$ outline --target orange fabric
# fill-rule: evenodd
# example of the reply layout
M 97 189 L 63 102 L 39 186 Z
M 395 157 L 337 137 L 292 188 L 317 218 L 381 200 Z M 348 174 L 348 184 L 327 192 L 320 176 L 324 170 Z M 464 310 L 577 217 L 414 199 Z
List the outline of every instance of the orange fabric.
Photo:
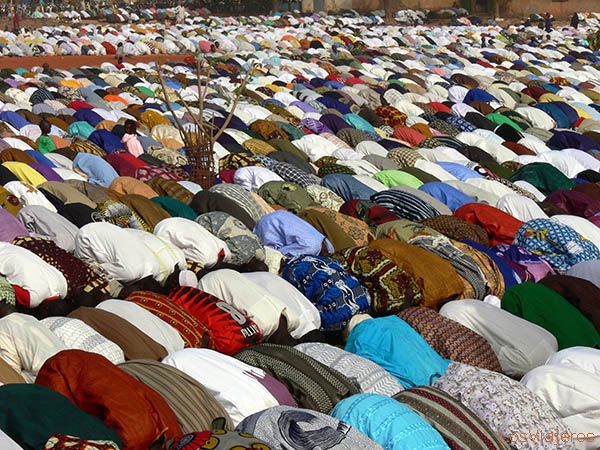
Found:
M 54 143 L 57 149 L 66 148 L 70 146 L 70 142 L 60 137 L 54 135 L 50 135 L 50 137 Z
M 479 225 L 485 229 L 488 235 L 491 247 L 498 244 L 511 244 L 518 230 L 525 223 L 512 216 L 490 205 L 475 203 L 469 203 L 460 207 L 454 212 L 454 216 L 458 217 L 472 224 Z
M 399 127 L 394 130 L 393 137 L 407 143 L 411 146 L 417 146 L 421 142 L 426 139 L 426 136 L 414 129 L 405 127 Z
M 402 269 L 409 273 L 415 280 L 422 292 L 422 305 L 435 309 L 443 303 L 461 295 L 464 289 L 464 284 L 454 268 L 448 261 L 428 251 L 414 245 L 390 239 L 380 239 L 370 242 L 368 246 L 378 250 Z
M 45 362 L 37 376 L 36 383 L 52 389 L 64 395 L 85 412 L 98 418 L 121 436 L 125 448 L 131 450 L 146 450 L 164 434 L 168 440 L 182 434 L 175 414 L 163 398 L 157 392 L 120 369 L 101 355 L 79 350 L 65 350 L 57 354 Z
M 158 194 L 151 188 L 143 182 L 131 177 L 121 176 L 114 179 L 109 187 L 116 192 L 121 195 L 136 194 L 150 199 L 158 196 Z

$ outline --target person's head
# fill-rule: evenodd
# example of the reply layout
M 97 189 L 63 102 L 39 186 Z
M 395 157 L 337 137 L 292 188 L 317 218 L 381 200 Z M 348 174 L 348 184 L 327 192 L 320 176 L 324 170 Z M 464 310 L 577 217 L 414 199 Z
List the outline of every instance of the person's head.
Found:
M 124 125 L 124 129 L 126 134 L 136 134 L 137 130 L 137 122 L 131 119 L 127 119 Z
M 39 125 L 42 135 L 47 135 L 50 133 L 51 129 L 51 125 L 47 120 L 43 119 L 39 124 Z
M 117 46 L 118 48 L 122 48 L 123 47 L 123 43 L 121 42 L 119 42 Z

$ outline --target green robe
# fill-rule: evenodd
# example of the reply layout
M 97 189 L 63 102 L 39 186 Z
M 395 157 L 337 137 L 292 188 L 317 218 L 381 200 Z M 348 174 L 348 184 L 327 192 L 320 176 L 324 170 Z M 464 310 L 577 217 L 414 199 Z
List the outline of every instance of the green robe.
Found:
M 501 301 L 502 309 L 540 326 L 554 335 L 558 342 L 558 350 L 575 346 L 583 346 L 594 347 L 600 344 L 600 335 L 591 321 L 586 318 L 578 309 L 553 290 L 543 285 L 530 282 L 526 282 L 507 289 Z

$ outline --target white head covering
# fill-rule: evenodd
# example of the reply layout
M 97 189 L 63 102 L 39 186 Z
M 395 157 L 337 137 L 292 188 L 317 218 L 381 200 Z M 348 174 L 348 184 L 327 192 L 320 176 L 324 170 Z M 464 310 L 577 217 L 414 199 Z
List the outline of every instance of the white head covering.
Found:
M 164 219 L 155 226 L 154 234 L 160 238 L 174 245 L 183 251 L 186 259 L 211 267 L 221 260 L 226 262 L 230 259 L 231 253 L 226 243 L 213 235 L 198 223 L 184 218 L 173 217 Z
M 279 404 L 273 396 L 257 379 L 265 378 L 266 373 L 262 370 L 244 363 L 232 357 L 207 349 L 185 349 L 171 354 L 164 358 L 162 362 L 178 369 L 190 376 L 205 387 L 226 410 L 235 426 L 245 418 L 255 413 Z
M 291 284 L 277 274 L 266 272 L 253 272 L 241 274 L 246 278 L 267 291 L 280 302 L 285 305 L 282 314 L 286 317 L 289 332 L 293 338 L 299 339 L 309 332 L 320 329 L 321 325 L 321 320 L 320 315 L 316 307 L 297 289 Z
M 110 223 L 100 222 L 87 224 L 79 230 L 75 242 L 75 254 L 78 258 L 100 264 L 111 277 L 119 281 L 128 282 L 136 281 L 160 273 L 160 268 L 158 262 L 152 253 L 145 245 L 143 241 L 128 231 Z
M 574 440 L 578 449 L 595 450 L 600 447 L 600 377 L 580 369 L 567 366 L 547 365 L 537 368 L 526 374 L 520 382 L 543 399 L 556 410 L 563 419 L 564 423 L 575 433 L 582 433 L 587 439 Z
M 206 274 L 198 283 L 198 288 L 219 298 L 243 312 L 256 323 L 265 337 L 269 337 L 278 329 L 281 316 L 286 308 L 286 304 L 264 287 L 255 283 L 235 270 L 227 269 L 222 269 Z
M 249 166 L 245 167 L 242 167 L 236 170 L 234 176 L 234 183 L 243 187 L 250 192 L 256 192 L 264 184 L 271 181 L 284 181 L 281 177 L 267 168 L 255 166 Z
M 504 373 L 510 376 L 520 376 L 532 369 L 543 364 L 557 350 L 558 346 L 556 339 L 553 335 L 544 329 L 497 307 L 477 300 L 461 300 L 447 303 L 440 310 L 441 315 L 460 323 L 483 337 L 489 342 L 498 358 Z
M 534 219 L 541 218 L 547 219 L 548 217 L 546 213 L 531 199 L 517 194 L 508 194 L 501 197 L 498 201 L 496 207 L 501 210 L 524 222 Z
M 26 290 L 29 294 L 29 307 L 34 308 L 38 306 L 45 300 L 50 299 L 63 298 L 66 296 L 68 288 L 66 280 L 62 273 L 53 266 L 47 263 L 37 255 L 27 249 L 4 242 L 0 242 L 0 272 L 11 284 L 19 286 Z
M 550 365 L 567 366 L 583 370 L 600 377 L 600 350 L 588 347 L 578 346 L 580 347 L 573 347 L 561 350 L 550 357 L 546 364 Z
M 59 338 L 54 335 L 47 326 L 43 324 L 34 317 L 29 315 L 18 313 L 13 313 L 0 319 L 0 357 L 13 368 L 16 372 L 21 374 L 27 382 L 33 383 L 38 373 L 45 361 L 66 348 Z

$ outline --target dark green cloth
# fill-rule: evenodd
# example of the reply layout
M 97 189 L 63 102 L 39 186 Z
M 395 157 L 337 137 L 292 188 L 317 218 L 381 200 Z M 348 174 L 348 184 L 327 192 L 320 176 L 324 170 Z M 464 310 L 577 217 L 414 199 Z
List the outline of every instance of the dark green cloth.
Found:
M 558 350 L 575 346 L 582 346 L 595 347 L 600 345 L 600 335 L 591 321 L 586 318 L 578 309 L 553 290 L 543 285 L 530 282 L 526 282 L 509 288 L 502 297 L 502 309 L 542 327 L 554 335 L 558 342 Z
M 258 195 L 271 205 L 276 205 L 281 206 L 296 214 L 300 211 L 311 206 L 317 206 L 305 189 L 294 183 L 277 181 L 271 181 L 262 185 L 258 191 Z
M 63 395 L 43 386 L 32 384 L 8 384 L 0 387 L 0 429 L 26 450 L 39 450 L 43 449 L 48 439 L 54 434 L 64 434 L 84 439 L 114 441 L 120 448 L 123 442 L 117 433 L 108 427 L 100 420 L 84 412 Z
M 273 139 L 268 141 L 268 143 L 280 151 L 284 151 L 292 153 L 306 161 L 310 161 L 309 160 L 308 156 L 292 143 L 283 139 Z
M 509 180 L 513 182 L 520 180 L 526 181 L 533 185 L 546 195 L 557 190 L 569 190 L 573 188 L 576 183 L 567 177 L 555 167 L 548 163 L 543 163 L 531 163 L 526 165 L 513 173 Z
M 178 200 L 167 197 L 163 197 L 159 196 L 151 199 L 151 201 L 155 203 L 165 210 L 173 217 L 181 217 L 186 218 L 191 220 L 195 220 L 198 215 L 190 206 Z

